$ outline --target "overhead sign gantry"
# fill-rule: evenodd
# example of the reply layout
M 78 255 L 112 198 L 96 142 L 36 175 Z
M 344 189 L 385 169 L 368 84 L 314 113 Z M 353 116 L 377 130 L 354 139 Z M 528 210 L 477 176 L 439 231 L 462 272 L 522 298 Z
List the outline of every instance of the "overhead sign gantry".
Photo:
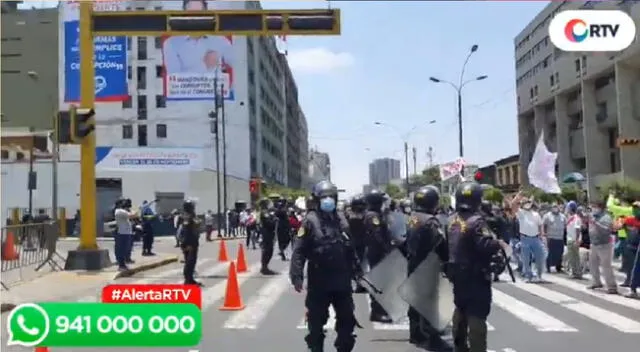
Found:
M 215 10 L 193 11 L 134 11 L 94 12 L 92 2 L 84 1 L 79 4 L 80 87 L 81 91 L 80 106 L 82 130 L 89 132 L 74 135 L 73 142 L 81 145 L 80 244 L 77 250 L 69 252 L 65 266 L 66 270 L 96 270 L 106 267 L 110 262 L 108 250 L 98 248 L 96 236 L 96 190 L 95 177 L 96 143 L 94 110 L 95 102 L 94 36 L 198 36 L 207 35 L 234 36 L 311 35 L 340 35 L 341 31 L 340 9 L 298 10 Z

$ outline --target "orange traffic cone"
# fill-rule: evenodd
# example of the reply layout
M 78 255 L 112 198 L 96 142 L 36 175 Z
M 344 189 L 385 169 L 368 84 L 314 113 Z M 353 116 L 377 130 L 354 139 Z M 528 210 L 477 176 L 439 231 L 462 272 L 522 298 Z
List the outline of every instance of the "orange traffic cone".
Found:
M 36 347 L 34 351 L 35 352 L 50 352 L 49 348 L 47 347 Z
M 227 253 L 226 244 L 224 240 L 222 238 L 220 241 L 219 248 L 218 261 L 221 262 L 226 262 L 229 260 L 228 257 Z
M 234 262 L 231 262 L 229 268 L 225 297 L 223 306 L 218 309 L 225 311 L 232 311 L 241 310 L 245 308 L 244 304 L 243 304 L 239 289 L 239 285 L 237 277 L 236 266 Z
M 13 261 L 19 259 L 19 254 L 15 248 L 15 238 L 12 232 L 8 232 L 6 239 L 2 247 L 2 252 L 1 259 L 4 261 Z
M 248 271 L 243 244 L 240 243 L 238 247 L 237 256 L 237 260 L 236 258 L 237 265 L 236 270 L 237 268 L 237 273 L 243 273 Z

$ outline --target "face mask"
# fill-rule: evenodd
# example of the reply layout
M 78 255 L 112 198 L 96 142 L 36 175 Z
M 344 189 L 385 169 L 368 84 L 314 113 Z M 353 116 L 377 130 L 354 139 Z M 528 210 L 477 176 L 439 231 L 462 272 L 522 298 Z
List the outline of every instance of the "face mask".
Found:
M 323 198 L 320 202 L 320 209 L 325 212 L 333 212 L 336 208 L 336 204 L 334 199 L 329 197 L 325 198 Z
M 521 207 L 525 210 L 531 210 L 532 206 L 532 204 L 531 203 L 527 203 L 525 204 Z
M 411 208 L 409 207 L 405 207 L 404 209 L 405 213 L 410 213 L 411 212 Z

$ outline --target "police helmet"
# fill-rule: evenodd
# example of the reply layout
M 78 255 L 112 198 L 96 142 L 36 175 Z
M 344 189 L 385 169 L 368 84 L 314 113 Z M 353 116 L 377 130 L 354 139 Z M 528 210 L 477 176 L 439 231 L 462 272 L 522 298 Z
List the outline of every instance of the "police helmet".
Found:
M 456 210 L 461 209 L 461 210 L 476 211 L 480 207 L 482 200 L 483 195 L 483 191 L 482 187 L 478 184 L 474 182 L 467 182 L 460 184 L 457 189 L 455 195 Z
M 183 203 L 182 208 L 183 212 L 192 214 L 195 213 L 195 203 L 191 200 L 185 200 Z
M 385 193 L 379 190 L 375 189 L 373 190 L 372 190 L 365 196 L 365 200 L 368 206 L 374 208 L 380 208 L 387 198 Z
M 480 209 L 484 214 L 489 215 L 493 215 L 493 207 L 491 203 L 488 201 L 484 200 L 481 202 Z
M 337 200 L 338 194 L 338 190 L 336 186 L 329 181 L 325 180 L 321 181 L 314 185 L 311 194 L 315 199 L 319 199 L 327 197 L 331 197 Z
M 413 199 L 414 206 L 417 210 L 434 211 L 439 205 L 440 199 L 440 195 L 438 189 L 434 186 L 428 185 L 422 187 L 415 192 Z
M 364 196 L 360 194 L 353 197 L 350 204 L 351 208 L 356 211 L 360 211 L 366 209 L 367 203 Z

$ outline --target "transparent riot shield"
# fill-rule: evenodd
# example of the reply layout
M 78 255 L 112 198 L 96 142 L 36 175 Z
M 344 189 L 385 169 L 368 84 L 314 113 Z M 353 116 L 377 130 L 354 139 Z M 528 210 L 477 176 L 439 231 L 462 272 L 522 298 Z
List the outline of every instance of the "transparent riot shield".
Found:
M 398 249 L 394 249 L 380 262 L 376 265 L 365 275 L 365 279 L 369 283 L 363 285 L 382 307 L 394 322 L 401 320 L 406 316 L 409 305 L 399 296 L 398 291 L 399 286 L 405 281 L 407 270 L 407 261 L 403 254 Z
M 441 267 L 441 262 L 436 253 L 431 252 L 427 257 L 416 269 L 398 288 L 398 294 L 406 303 L 412 307 L 423 317 L 438 331 L 443 331 L 450 322 L 454 310 L 453 289 L 452 285 L 446 277 L 442 274 Z

